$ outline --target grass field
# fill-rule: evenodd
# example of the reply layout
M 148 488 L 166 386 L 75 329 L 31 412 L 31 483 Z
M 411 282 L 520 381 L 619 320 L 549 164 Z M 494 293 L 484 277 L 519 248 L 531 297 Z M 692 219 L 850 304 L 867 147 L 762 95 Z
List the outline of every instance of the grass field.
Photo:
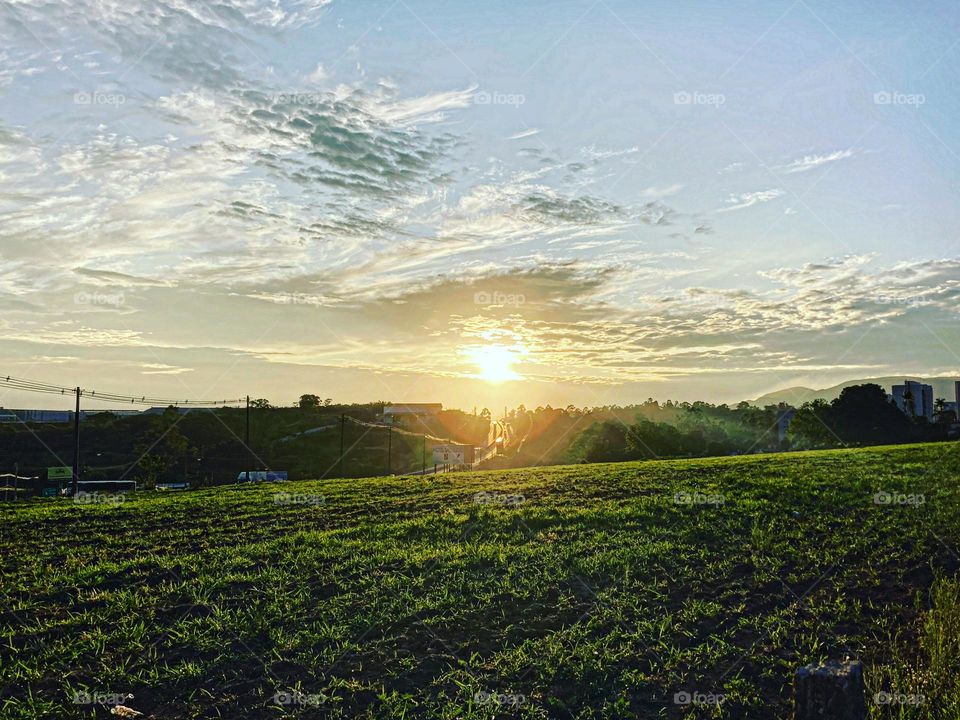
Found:
M 873 717 L 960 718 L 956 579 L 960 565 L 960 445 L 941 444 L 699 460 L 572 466 L 429 477 L 310 482 L 212 489 L 179 494 L 142 493 L 121 503 L 58 500 L 10 503 L 1 506 L 0 718 L 111 717 L 105 706 L 132 692 L 124 704 L 155 718 L 276 718 L 285 717 L 766 718 L 789 717 L 792 674 L 801 665 L 823 658 L 858 657 L 865 662 L 869 691 L 922 695 L 922 704 L 870 705 Z M 677 704 L 687 692 L 697 704 Z

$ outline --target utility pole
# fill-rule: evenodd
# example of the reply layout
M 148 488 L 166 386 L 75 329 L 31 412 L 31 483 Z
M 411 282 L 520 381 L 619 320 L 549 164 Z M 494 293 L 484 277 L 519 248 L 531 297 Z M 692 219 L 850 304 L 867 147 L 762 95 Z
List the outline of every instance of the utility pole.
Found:
M 342 479 L 344 476 L 344 447 L 345 425 L 346 416 L 344 412 L 341 416 L 340 451 L 339 464 L 339 474 Z
M 426 435 L 423 436 L 422 455 L 422 470 L 421 475 L 425 477 L 426 463 Z
M 72 494 L 75 498 L 78 492 L 79 474 L 79 467 L 80 459 L 79 455 L 80 449 L 80 403 L 81 389 L 78 385 L 75 390 L 75 395 L 74 436 L 74 451 L 72 481 Z
M 250 398 L 248 394 L 246 397 L 245 426 L 245 444 L 249 452 L 250 450 Z
M 388 430 L 388 447 L 387 470 L 387 475 L 391 475 L 392 461 L 392 426 L 390 426 Z

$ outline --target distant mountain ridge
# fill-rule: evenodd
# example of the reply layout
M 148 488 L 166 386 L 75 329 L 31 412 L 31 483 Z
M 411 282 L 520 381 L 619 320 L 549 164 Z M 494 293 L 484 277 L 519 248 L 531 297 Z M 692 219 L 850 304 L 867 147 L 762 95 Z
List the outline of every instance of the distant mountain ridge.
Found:
M 925 378 L 912 375 L 902 375 L 846 381 L 828 388 L 817 390 L 800 386 L 793 387 L 768 393 L 757 398 L 751 403 L 760 407 L 778 404 L 782 402 L 796 407 L 803 403 L 819 398 L 830 401 L 838 397 L 844 388 L 869 383 L 880 385 L 888 394 L 893 385 L 901 384 L 906 380 L 918 381 L 933 386 L 935 398 L 944 398 L 949 402 L 956 401 L 955 382 L 960 380 L 960 376 L 938 377 Z

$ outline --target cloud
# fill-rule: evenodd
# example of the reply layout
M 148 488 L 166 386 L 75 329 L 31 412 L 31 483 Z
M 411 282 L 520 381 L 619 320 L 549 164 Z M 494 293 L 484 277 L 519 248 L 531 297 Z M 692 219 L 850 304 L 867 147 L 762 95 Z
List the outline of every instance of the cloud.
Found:
M 508 140 L 516 140 L 531 137 L 539 134 L 542 130 L 535 128 L 530 128 L 525 130 L 509 136 Z
M 86 268 L 75 268 L 74 272 L 94 284 L 111 287 L 117 286 L 126 288 L 143 287 L 171 286 L 172 282 L 156 279 L 134 276 L 119 272 Z
M 805 172 L 821 166 L 835 161 L 852 157 L 855 152 L 851 149 L 837 151 L 824 155 L 808 155 L 793 161 L 793 162 L 781 168 L 785 173 L 794 173 Z
M 680 183 L 660 187 L 652 186 L 641 191 L 641 196 L 648 199 L 662 199 L 676 194 L 683 190 L 686 185 Z
M 594 161 L 598 161 L 630 155 L 640 152 L 640 146 L 635 146 L 619 149 L 611 149 L 599 148 L 595 145 L 591 145 L 580 149 L 581 154 Z
M 169 80 L 182 80 L 218 88 L 245 77 L 238 65 L 237 46 L 243 47 L 252 67 L 259 66 L 262 73 L 266 64 L 255 35 L 287 32 L 313 24 L 320 19 L 331 0 L 277 0 L 269 2 L 250 0 L 223 0 L 215 4 L 182 3 L 175 0 L 157 0 L 151 3 L 125 6 L 122 10 L 112 3 L 95 0 L 79 0 L 69 3 L 48 3 L 43 0 L 22 0 L 7 4 L 6 22 L 8 34 L 26 45 L 40 43 L 48 67 L 72 71 L 74 79 L 86 77 L 89 63 L 89 44 L 105 49 L 103 70 L 115 70 L 117 75 L 138 68 L 149 68 L 154 75 Z
M 418 122 L 435 122 L 445 119 L 444 110 L 468 107 L 472 101 L 477 87 L 471 87 L 463 90 L 441 92 L 414 98 L 384 102 L 378 102 L 368 105 L 367 109 L 386 123 L 402 125 L 412 124 Z
M 142 369 L 141 374 L 146 375 L 178 375 L 186 373 L 193 372 L 194 368 L 181 367 L 168 365 L 161 363 L 147 363 L 142 365 Z
M 732 162 L 719 170 L 717 174 L 725 174 L 733 172 L 740 170 L 746 166 L 746 164 L 742 162 Z
M 238 360 L 458 376 L 474 373 L 457 350 L 463 345 L 496 341 L 530 348 L 523 374 L 542 379 L 617 384 L 645 379 L 829 365 L 811 339 L 871 323 L 907 322 L 916 313 L 954 313 L 960 269 L 953 260 L 876 269 L 863 258 L 771 269 L 746 288 L 711 287 L 699 255 L 711 226 L 670 206 L 669 199 L 686 188 L 669 174 L 615 194 L 610 183 L 640 156 L 640 146 L 600 147 L 535 147 L 496 153 L 476 146 L 471 81 L 405 87 L 406 69 L 372 82 L 331 62 L 294 64 L 277 46 L 306 47 L 297 31 L 321 19 L 329 2 L 228 0 L 209 5 L 168 0 L 120 6 L 93 0 L 63 3 L 23 0 L 4 23 L 14 41 L 0 51 L 0 84 L 9 97 L 44 98 L 36 123 L 0 128 L 0 339 L 30 349 L 20 357 L 85 358 L 112 353 L 136 375 L 199 375 L 203 366 L 185 353 L 202 353 L 210 365 Z M 122 108 L 77 107 L 72 93 L 98 87 L 105 77 L 122 78 L 111 90 L 128 97 Z M 723 212 L 781 199 L 786 191 L 776 188 L 731 195 Z M 800 158 L 780 170 L 800 172 L 850 156 L 852 150 Z M 123 292 L 123 304 L 76 303 L 75 294 L 93 288 L 99 293 Z M 508 139 L 535 138 L 541 129 L 527 128 Z
M 728 198 L 728 205 L 718 211 L 725 212 L 743 209 L 761 203 L 765 203 L 779 198 L 785 195 L 785 191 L 781 189 L 772 189 L 768 190 L 732 195 Z
M 318 63 L 313 71 L 306 76 L 306 80 L 311 83 L 318 84 L 323 82 L 329 79 L 329 74 L 322 63 Z

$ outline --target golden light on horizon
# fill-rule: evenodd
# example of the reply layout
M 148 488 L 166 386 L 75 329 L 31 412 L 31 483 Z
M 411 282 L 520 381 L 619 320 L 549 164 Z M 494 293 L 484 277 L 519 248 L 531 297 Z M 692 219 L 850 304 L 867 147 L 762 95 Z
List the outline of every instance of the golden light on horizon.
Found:
M 490 345 L 468 349 L 467 354 L 471 361 L 476 365 L 478 370 L 477 377 L 493 384 L 497 384 L 508 381 L 523 379 L 513 368 L 513 364 L 518 361 L 522 353 L 508 347 L 497 345 Z

